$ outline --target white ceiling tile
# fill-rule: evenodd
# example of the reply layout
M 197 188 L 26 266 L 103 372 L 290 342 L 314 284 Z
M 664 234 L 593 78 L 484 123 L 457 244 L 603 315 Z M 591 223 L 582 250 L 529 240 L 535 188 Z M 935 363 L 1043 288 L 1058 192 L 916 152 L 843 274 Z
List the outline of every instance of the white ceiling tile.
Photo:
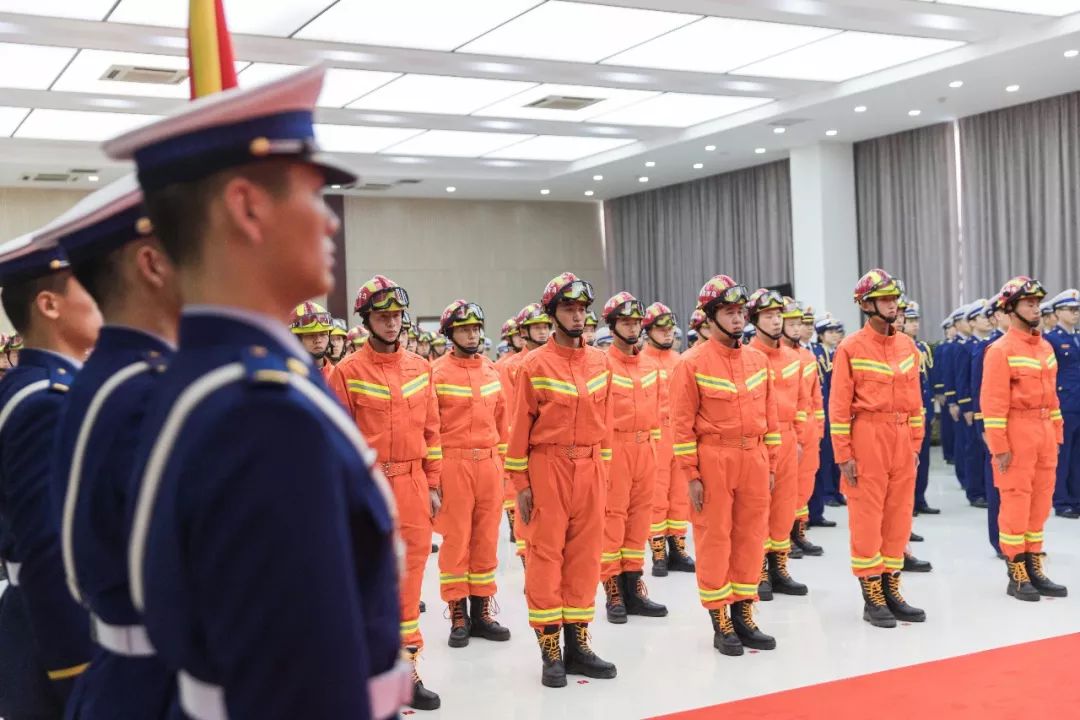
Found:
M 701 18 L 695 15 L 552 0 L 524 14 L 460 48 L 460 52 L 594 63 Z
M 342 42 L 368 45 L 402 47 L 450 51 L 539 4 L 543 0 L 342 0 L 297 33 L 296 38 Z
M 227 0 L 224 4 L 226 19 L 230 31 L 235 33 L 286 37 L 293 33 L 323 10 L 332 4 L 334 0 L 289 0 L 285 2 L 268 2 L 264 0 Z M 121 0 L 107 20 L 112 22 L 170 27 L 188 27 L 189 0 Z M 72 4 L 85 0 L 67 0 Z
M 420 155 L 450 157 L 478 157 L 485 154 L 511 145 L 535 136 L 524 134 L 492 133 L 460 131 L 431 130 L 403 142 L 384 149 L 382 153 L 400 155 Z
M 836 29 L 714 17 L 709 17 L 674 31 L 607 59 L 603 63 L 620 65 L 712 73 L 725 73 L 731 70 L 843 31 Z
M 544 84 L 525 91 L 473 113 L 480 116 L 550 120 L 577 122 L 606 113 L 658 95 L 659 92 L 570 85 Z M 562 110 L 526 107 L 531 103 L 550 96 L 598 99 L 600 101 L 578 110 Z
M 315 124 L 316 139 L 321 149 L 336 153 L 364 153 L 371 154 L 425 132 L 423 129 L 390 128 L 378 127 L 345 125 Z
M 1056 16 L 1063 16 L 1080 11 L 1080 0 L 922 0 L 926 2 L 938 2 L 942 4 L 966 6 L 985 9 L 1023 13 Z
M 734 70 L 733 74 L 839 82 L 903 64 L 961 46 L 962 42 L 938 39 L 848 31 L 744 67 Z
M 593 118 L 588 122 L 598 122 L 614 124 L 677 127 L 688 127 L 755 107 L 771 102 L 772 98 L 765 98 L 677 93 L 666 93 L 657 97 L 622 109 Z
M 157 120 L 160 116 L 102 112 L 38 109 L 34 109 L 16 132 L 15 137 L 22 138 L 99 142 Z
M 10 137 L 11 135 L 26 116 L 29 111 L 29 108 L 7 107 L 0 107 L 0 137 Z
M 0 12 L 89 20 L 102 21 L 116 0 L 0 0 Z
M 534 87 L 535 83 L 475 78 L 409 74 L 401 77 L 348 104 L 349 108 L 390 111 L 466 115 L 523 91 Z
M 400 76 L 400 73 L 333 68 L 329 68 L 327 72 L 318 102 L 318 106 L 339 108 Z M 267 83 L 304 68 L 306 66 L 266 63 L 253 63 L 237 75 L 240 87 L 249 87 Z
M 76 49 L 4 43 L 0 43 L 0 87 L 26 89 L 46 89 L 53 83 L 76 52 Z
M 103 76 L 113 65 L 176 70 L 188 70 L 187 57 L 82 49 L 52 86 L 52 90 L 59 91 L 183 99 L 190 96 L 189 82 L 185 80 L 173 85 L 103 80 Z M 237 71 L 246 67 L 248 63 L 236 62 Z
M 517 144 L 487 154 L 486 157 L 526 160 L 568 162 L 611 150 L 636 142 L 636 139 L 541 135 Z

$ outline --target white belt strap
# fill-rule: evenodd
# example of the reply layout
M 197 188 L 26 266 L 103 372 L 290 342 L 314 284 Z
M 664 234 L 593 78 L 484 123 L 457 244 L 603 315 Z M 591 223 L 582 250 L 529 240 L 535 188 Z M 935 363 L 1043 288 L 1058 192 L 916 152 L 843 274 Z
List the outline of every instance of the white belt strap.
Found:
M 19 576 L 21 568 L 21 563 L 6 562 L 4 563 L 8 579 L 9 584 L 14 587 L 19 587 Z
M 400 660 L 391 670 L 369 679 L 368 686 L 372 719 L 377 720 L 389 720 L 397 715 L 401 707 L 407 704 L 412 698 L 413 688 L 410 664 Z M 178 674 L 178 683 L 181 707 L 192 720 L 228 720 L 223 688 L 197 679 L 181 670 Z
M 155 650 L 150 641 L 145 627 L 140 625 L 123 626 L 111 625 L 105 622 L 95 615 L 92 615 L 94 636 L 98 644 L 102 647 L 116 654 L 128 657 L 151 657 L 155 655 Z

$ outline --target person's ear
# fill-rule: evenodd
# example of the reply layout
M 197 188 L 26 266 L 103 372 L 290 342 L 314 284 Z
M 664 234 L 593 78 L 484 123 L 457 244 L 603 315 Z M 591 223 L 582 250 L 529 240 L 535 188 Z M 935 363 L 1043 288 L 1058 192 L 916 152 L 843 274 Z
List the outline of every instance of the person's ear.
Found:
M 234 177 L 226 182 L 221 193 L 221 209 L 225 219 L 235 232 L 246 240 L 249 244 L 256 245 L 264 243 L 266 233 L 273 221 L 273 200 L 268 190 L 244 177 Z
M 42 290 L 35 298 L 33 303 L 38 313 L 50 320 L 56 321 L 60 316 L 62 304 L 62 296 L 55 292 L 47 290 Z

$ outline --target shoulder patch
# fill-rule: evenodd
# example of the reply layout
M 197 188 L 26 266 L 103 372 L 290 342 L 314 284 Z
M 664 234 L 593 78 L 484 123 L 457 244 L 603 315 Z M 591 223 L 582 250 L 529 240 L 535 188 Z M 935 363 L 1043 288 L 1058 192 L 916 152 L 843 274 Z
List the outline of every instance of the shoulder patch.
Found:
M 252 385 L 266 385 L 288 387 L 290 370 L 287 358 L 262 346 L 250 346 L 243 350 L 241 360 L 244 366 L 246 381 Z
M 169 365 L 169 358 L 158 351 L 154 350 L 149 350 L 142 353 L 142 358 L 147 364 L 152 372 L 158 374 L 165 372 Z
M 56 393 L 66 393 L 69 389 L 71 384 L 74 379 L 74 373 L 67 369 L 62 367 L 57 367 L 50 370 L 48 391 Z

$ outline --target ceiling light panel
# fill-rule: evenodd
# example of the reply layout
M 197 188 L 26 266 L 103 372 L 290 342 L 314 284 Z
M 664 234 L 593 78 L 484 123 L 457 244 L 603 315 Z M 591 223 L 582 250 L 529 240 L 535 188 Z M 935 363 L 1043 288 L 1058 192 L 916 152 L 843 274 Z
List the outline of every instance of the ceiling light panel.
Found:
M 52 90 L 70 92 L 185 99 L 190 95 L 188 80 L 172 84 L 162 84 L 101 79 L 114 66 L 130 66 L 174 71 L 189 69 L 187 57 L 82 49 L 75 57 L 52 86 Z M 239 62 L 235 64 L 237 72 L 246 67 L 249 63 Z
M 514 19 L 460 48 L 460 52 L 594 63 L 699 19 L 696 15 L 551 0 L 546 3 Z
M 53 83 L 76 52 L 75 49 L 4 43 L 0 43 L 0 87 L 27 89 L 46 89 Z
M 13 13 L 98 21 L 103 20 L 115 2 L 114 0 L 0 0 L 0 12 Z
M 460 131 L 431 130 L 403 142 L 384 149 L 383 153 L 403 155 L 419 155 L 449 157 L 478 157 L 533 137 L 527 134 L 491 133 Z
M 928 38 L 848 31 L 734 70 L 734 74 L 797 79 L 839 82 L 906 63 L 961 46 L 962 42 Z
M 616 111 L 593 118 L 588 121 L 614 124 L 671 127 L 688 127 L 772 102 L 772 98 L 765 98 L 677 93 L 666 93 L 659 96 Z
M 1080 11 L 1080 0 L 923 0 L 943 4 L 964 6 L 985 9 L 1023 13 L 1056 16 L 1063 16 Z
M 350 108 L 404 112 L 467 115 L 535 86 L 535 83 L 475 78 L 409 74 L 399 78 L 349 104 Z
M 842 32 L 835 29 L 713 17 L 708 17 L 604 60 L 607 64 L 713 73 L 722 73 Z
M 34 109 L 24 121 L 14 136 L 20 138 L 99 142 L 160 119 L 160 116 L 116 113 L 42 109 Z
M 0 137 L 10 137 L 11 135 L 26 116 L 29 111 L 29 108 L 5 107 L 0 107 Z
M 294 36 L 298 38 L 361 44 L 451 51 L 537 5 L 540 0 L 366 0 L 341 0 Z
M 421 129 L 389 128 L 347 125 L 315 124 L 316 138 L 321 149 L 329 152 L 344 153 L 372 154 L 425 132 Z
M 659 95 L 659 92 L 570 85 L 543 84 L 520 93 L 474 113 L 481 116 L 489 116 L 578 122 L 626 107 Z M 564 98 L 571 102 L 575 99 L 599 100 L 576 110 L 565 110 L 528 106 L 547 98 Z
M 563 136 L 541 136 L 489 153 L 486 157 L 542 161 L 570 162 L 611 150 L 636 142 L 636 139 L 618 138 L 602 138 Z
M 230 31 L 234 33 L 287 37 L 332 4 L 334 0 L 290 0 L 286 2 L 268 3 L 264 0 L 228 0 L 224 3 L 226 11 L 226 18 Z M 111 22 L 180 28 L 186 28 L 188 24 L 189 0 L 121 0 L 107 20 Z

